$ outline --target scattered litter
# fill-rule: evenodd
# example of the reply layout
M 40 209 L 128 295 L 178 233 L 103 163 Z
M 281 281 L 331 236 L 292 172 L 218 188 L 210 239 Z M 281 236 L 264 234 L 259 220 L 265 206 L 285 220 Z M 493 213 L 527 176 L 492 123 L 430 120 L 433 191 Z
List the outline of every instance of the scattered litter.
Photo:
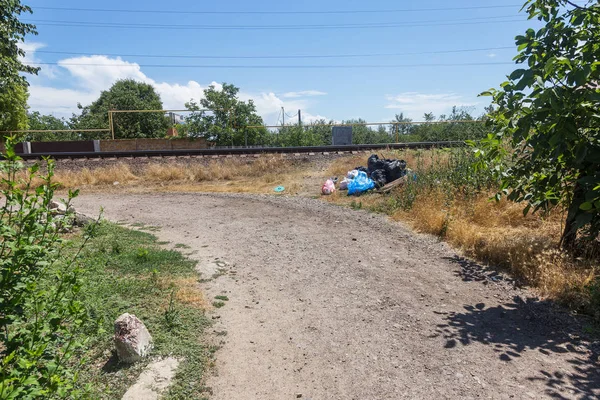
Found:
M 351 179 L 345 178 L 340 182 L 339 186 L 339 190 L 347 190 L 348 188 L 348 184 L 353 180 Z
M 332 179 L 328 179 L 324 184 L 322 187 L 322 194 L 325 195 L 329 195 L 335 192 L 335 184 Z
M 284 186 L 279 186 L 275 188 L 274 187 L 274 191 L 278 193 L 284 192 L 285 190 Z
M 416 174 L 411 170 L 407 168 L 407 164 L 404 160 L 392 159 L 384 159 L 373 153 L 368 159 L 367 163 L 368 167 L 359 166 L 347 173 L 347 174 L 339 184 L 339 190 L 348 190 L 348 195 L 360 194 L 375 188 L 380 192 L 386 193 L 409 180 L 417 180 Z M 327 195 L 333 193 L 337 182 L 337 176 L 327 180 L 322 188 L 322 194 Z
M 348 195 L 359 194 L 370 190 L 375 187 L 375 183 L 369 178 L 365 172 L 359 170 L 358 176 L 354 179 L 348 183 Z

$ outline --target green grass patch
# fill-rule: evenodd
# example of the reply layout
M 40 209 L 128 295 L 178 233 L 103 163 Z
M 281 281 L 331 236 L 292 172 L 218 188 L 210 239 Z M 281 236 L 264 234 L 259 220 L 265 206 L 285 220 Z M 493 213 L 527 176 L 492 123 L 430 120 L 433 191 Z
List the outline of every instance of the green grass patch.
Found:
M 229 300 L 228 296 L 223 295 L 222 295 L 215 296 L 215 299 L 218 300 L 227 301 Z
M 224 306 L 225 306 L 225 302 L 220 301 L 216 301 L 211 304 L 216 308 L 220 308 Z
M 90 314 L 101 321 L 101 330 L 90 329 L 87 349 L 82 356 L 85 361 L 78 382 L 83 386 L 88 386 L 91 398 L 106 399 L 121 398 L 128 387 L 133 384 L 145 366 L 144 362 L 131 366 L 119 365 L 112 351 L 113 321 L 125 311 L 134 314 L 144 322 L 154 339 L 153 356 L 173 356 L 182 360 L 173 384 L 165 399 L 200 398 L 206 394 L 202 383 L 204 372 L 209 364 L 215 349 L 202 343 L 203 332 L 209 324 L 203 310 L 197 306 L 182 303 L 177 298 L 177 282 L 190 278 L 197 279 L 194 262 L 175 251 L 161 249 L 155 237 L 149 233 L 127 229 L 111 223 L 102 223 L 96 235 L 87 245 L 82 255 L 81 262 L 86 268 L 86 280 L 82 289 L 85 304 Z

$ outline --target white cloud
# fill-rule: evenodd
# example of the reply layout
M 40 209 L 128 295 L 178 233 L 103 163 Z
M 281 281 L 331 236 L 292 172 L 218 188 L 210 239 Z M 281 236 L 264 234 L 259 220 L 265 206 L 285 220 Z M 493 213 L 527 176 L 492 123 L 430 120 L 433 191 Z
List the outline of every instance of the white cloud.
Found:
M 441 114 L 448 114 L 451 110 L 453 106 L 473 106 L 477 104 L 476 102 L 469 102 L 464 100 L 462 96 L 453 93 L 427 94 L 415 92 L 407 92 L 396 95 L 391 95 L 385 96 L 390 103 L 384 107 L 390 109 L 396 109 L 400 112 L 403 112 L 406 116 L 415 120 L 421 120 L 424 114 L 431 112 L 438 117 Z
M 41 61 L 35 56 L 36 51 L 45 47 L 46 47 L 46 44 L 39 42 L 25 42 L 18 45 L 25 53 L 25 57 L 19 57 L 22 62 L 29 65 L 38 63 Z M 38 75 L 49 78 L 55 78 L 58 72 L 57 66 L 47 65 L 42 65 Z
M 323 96 L 328 94 L 325 92 L 320 91 L 316 90 L 305 90 L 307 91 L 290 92 L 284 93 L 281 97 L 288 98 L 296 98 L 314 96 Z
M 192 99 L 199 100 L 203 94 L 203 90 L 208 86 L 203 86 L 193 80 L 184 85 L 161 82 L 157 82 L 142 72 L 138 64 L 125 61 L 120 58 L 112 59 L 108 57 L 96 55 L 88 57 L 79 57 L 60 60 L 59 66 L 68 73 L 68 79 L 72 82 L 73 89 L 55 88 L 51 80 L 49 85 L 41 85 L 35 81 L 30 87 L 30 104 L 32 109 L 50 113 L 60 116 L 67 116 L 77 111 L 77 102 L 87 105 L 97 99 L 101 91 L 109 89 L 117 80 L 126 79 L 133 79 L 154 85 L 161 97 L 165 109 L 183 109 L 185 103 Z M 213 82 L 219 88 L 221 86 Z
M 77 112 L 77 103 L 79 102 L 83 105 L 87 105 L 97 99 L 98 93 L 72 89 L 63 89 L 46 86 L 31 84 L 29 88 L 30 97 L 28 103 L 32 111 L 38 111 L 43 114 L 51 114 L 60 117 L 68 117 Z
M 486 57 L 493 58 L 494 58 L 498 55 L 495 53 L 490 53 L 486 55 L 488 56 Z
M 115 81 L 123 79 L 134 79 L 138 81 L 147 82 L 150 80 L 141 70 L 140 66 L 136 63 L 131 63 L 123 60 L 119 57 L 112 59 L 108 57 L 95 55 L 95 56 L 78 57 L 61 60 L 58 64 L 69 72 L 71 76 L 77 80 L 77 84 L 86 90 L 98 92 L 109 88 Z
M 299 99 L 295 100 L 285 100 L 279 97 L 274 92 L 264 92 L 257 94 L 253 94 L 240 92 L 240 99 L 245 101 L 252 99 L 256 106 L 258 114 L 262 116 L 264 121 L 268 125 L 274 125 L 281 124 L 281 108 L 283 107 L 286 114 L 286 121 L 297 121 L 297 111 L 301 110 L 302 123 L 310 123 L 320 119 L 326 119 L 328 118 L 320 115 L 314 115 L 305 110 L 309 109 L 310 103 L 306 100 Z M 288 115 L 293 115 L 296 117 L 290 118 Z
M 133 79 L 153 85 L 162 98 L 164 109 L 183 109 L 185 103 L 193 99 L 197 101 L 203 97 L 203 91 L 210 85 L 214 85 L 217 90 L 222 90 L 222 85 L 215 82 L 203 85 L 195 81 L 190 81 L 185 84 L 162 82 L 158 82 L 146 75 L 138 64 L 126 61 L 120 58 L 111 58 L 100 55 L 70 58 L 59 61 L 59 68 L 67 74 L 67 81 L 71 83 L 72 88 L 55 88 L 55 80 L 49 78 L 44 86 L 35 81 L 30 87 L 30 102 L 31 109 L 46 113 L 51 113 L 57 116 L 70 116 L 72 112 L 77 112 L 77 102 L 87 105 L 97 99 L 101 91 L 109 89 L 117 80 L 126 79 Z M 292 100 L 284 100 L 271 92 L 253 93 L 239 92 L 239 99 L 246 101 L 253 98 L 259 113 L 267 124 L 276 124 L 282 106 L 288 114 L 295 114 L 298 109 L 302 109 L 303 121 L 308 123 L 323 117 L 318 115 L 312 115 L 305 111 L 310 104 L 305 100 L 296 97 L 322 95 L 326 93 L 313 90 L 286 93 L 281 97 Z

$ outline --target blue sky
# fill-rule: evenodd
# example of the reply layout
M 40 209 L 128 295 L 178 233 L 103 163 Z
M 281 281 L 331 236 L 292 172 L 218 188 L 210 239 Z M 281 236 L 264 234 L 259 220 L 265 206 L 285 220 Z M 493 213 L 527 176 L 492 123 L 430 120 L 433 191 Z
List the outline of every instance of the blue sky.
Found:
M 249 2 L 237 0 L 222 2 L 135 0 L 120 1 L 26 0 L 35 12 L 22 18 L 37 22 L 39 35 L 29 37 L 24 47 L 29 50 L 27 60 L 59 65 L 44 65 L 41 75 L 31 79 L 31 109 L 60 116 L 70 115 L 79 103 L 88 104 L 117 79 L 134 78 L 155 84 L 167 108 L 181 108 L 186 100 L 202 97 L 202 90 L 212 83 L 232 83 L 241 88 L 242 99 L 254 99 L 266 122 L 275 124 L 282 105 L 290 115 L 301 108 L 306 121 L 319 117 L 338 120 L 361 117 L 371 122 L 388 121 L 397 113 L 403 112 L 415 120 L 421 120 L 423 112 L 447 113 L 453 105 L 473 106 L 478 114 L 489 100 L 476 97 L 482 91 L 500 84 L 515 67 L 509 64 L 515 54 L 514 37 L 536 24 L 519 11 L 522 0 L 456 0 L 452 2 L 436 0 L 408 1 L 379 0 L 370 2 L 347 0 L 290 2 L 272 1 Z M 175 58 L 171 56 L 293 56 L 343 55 L 358 54 L 365 56 L 340 58 L 237 59 Z M 182 29 L 182 25 L 195 26 L 293 26 L 301 29 Z M 201 14 L 196 11 L 268 11 L 308 11 L 317 13 L 274 14 Z M 401 12 L 361 13 L 318 13 L 342 10 L 406 10 Z M 51 10 L 41 7 L 110 9 L 114 11 Z M 119 12 L 124 9 L 183 11 L 177 13 Z M 371 65 L 371 68 L 331 68 L 331 66 Z M 347 28 L 353 24 L 378 24 L 367 28 Z M 250 66 L 289 66 L 293 68 L 246 68 Z M 151 67 L 157 65 L 191 65 L 187 67 Z M 325 66 L 329 68 L 294 68 L 299 66 Z M 471 7 L 488 7 L 512 5 L 508 7 L 465 9 Z M 327 26 L 320 29 L 306 29 L 310 25 Z M 139 55 L 160 55 L 164 58 L 147 58 Z M 447 52 L 473 49 L 491 49 L 466 52 Z M 126 24 L 144 24 L 143 29 Z M 48 52 L 70 52 L 75 54 L 56 54 Z M 114 25 L 96 27 L 92 23 Z M 397 24 L 382 28 L 381 24 Z M 475 64 L 454 66 L 446 64 Z

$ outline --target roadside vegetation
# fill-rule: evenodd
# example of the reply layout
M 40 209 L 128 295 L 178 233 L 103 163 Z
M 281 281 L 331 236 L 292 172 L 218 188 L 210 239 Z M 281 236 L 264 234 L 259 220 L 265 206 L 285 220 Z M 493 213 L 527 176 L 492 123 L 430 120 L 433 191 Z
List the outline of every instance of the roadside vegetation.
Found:
M 114 320 L 124 312 L 129 312 L 142 320 L 152 335 L 154 346 L 152 357 L 175 357 L 181 361 L 166 399 L 201 398 L 206 395 L 203 380 L 205 371 L 210 367 L 215 349 L 203 341 L 203 332 L 210 324 L 205 315 L 206 308 L 210 306 L 198 288 L 199 277 L 195 270 L 195 263 L 176 251 L 164 250 L 156 242 L 156 238 L 149 233 L 127 229 L 111 223 L 102 222 L 81 255 L 81 264 L 85 266 L 86 273 L 82 291 L 85 295 L 84 303 L 89 313 L 99 321 L 99 332 L 91 336 L 85 350 L 81 352 L 80 358 L 87 361 L 80 371 L 79 381 L 82 386 L 88 386 L 90 397 L 108 399 L 120 398 L 135 381 L 145 366 L 145 362 L 137 363 L 131 367 L 119 364 L 113 349 L 112 337 Z M 73 239 L 75 246 L 82 239 L 77 237 Z
M 416 175 L 416 180 L 409 180 L 405 185 L 395 188 L 388 194 L 369 194 L 358 197 L 348 197 L 345 192 L 337 192 L 325 200 L 355 208 L 388 214 L 393 219 L 404 222 L 419 232 L 435 235 L 448 242 L 467 256 L 479 261 L 508 271 L 521 283 L 534 287 L 542 296 L 558 300 L 572 308 L 595 314 L 600 304 L 600 299 L 597 295 L 599 287 L 596 278 L 600 265 L 597 252 L 592 249 L 574 258 L 559 248 L 564 226 L 565 211 L 559 208 L 543 213 L 523 215 L 523 205 L 504 199 L 496 201 L 495 196 L 499 187 L 497 181 L 488 169 L 475 171 L 472 166 L 476 159 L 471 148 L 399 152 L 391 151 L 382 153 L 384 157 L 405 159 Z M 339 159 L 332 164 L 324 176 L 338 176 L 357 166 L 365 163 L 365 156 Z
M 209 306 L 199 290 L 195 263 L 177 252 L 162 249 L 152 234 L 127 229 L 107 222 L 89 222 L 82 228 L 75 227 L 78 218 L 70 206 L 71 200 L 77 196 L 78 191 L 69 191 L 65 200 L 67 212 L 59 213 L 52 203 L 58 197 L 56 191 L 58 184 L 54 182 L 54 163 L 50 161 L 42 167 L 36 164 L 26 168 L 8 144 L 4 162 L 0 162 L 0 191 L 3 203 L 0 209 L 0 230 L 2 234 L 0 253 L 0 399 L 27 398 L 119 398 L 135 380 L 149 360 L 131 366 L 119 364 L 113 349 L 113 323 L 118 316 L 126 312 L 134 314 L 144 322 L 155 340 L 152 358 L 171 356 L 181 361 L 166 398 L 201 398 L 206 394 L 203 385 L 204 372 L 211 364 L 213 348 L 203 341 L 202 331 L 210 324 L 204 313 Z
M 211 161 L 207 163 L 197 162 L 158 163 L 152 162 L 142 166 L 134 166 L 124 163 L 119 163 L 111 166 L 95 168 L 85 168 L 75 171 L 65 170 L 57 173 L 57 179 L 63 188 L 85 187 L 91 190 L 108 190 L 115 189 L 144 190 L 150 186 L 155 190 L 181 190 L 227 192 L 262 193 L 271 193 L 274 187 L 282 184 L 286 186 L 287 193 L 297 193 L 303 185 L 304 177 L 309 171 L 312 164 L 301 160 L 286 159 L 279 156 L 264 156 L 256 159 L 252 158 L 245 159 L 231 158 Z

